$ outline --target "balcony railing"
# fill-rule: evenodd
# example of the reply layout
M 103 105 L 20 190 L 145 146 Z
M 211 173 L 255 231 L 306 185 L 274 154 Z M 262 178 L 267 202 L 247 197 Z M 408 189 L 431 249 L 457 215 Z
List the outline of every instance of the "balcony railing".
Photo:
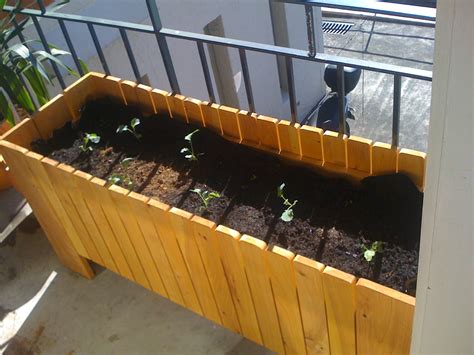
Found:
M 40 10 L 30 9 L 15 10 L 12 6 L 5 6 L 4 11 L 9 12 L 15 11 L 31 18 L 40 39 L 46 51 L 50 50 L 38 18 L 45 18 L 57 20 L 79 73 L 84 75 L 76 50 L 68 32 L 66 23 L 71 22 L 85 23 L 88 28 L 105 74 L 111 74 L 108 63 L 95 29 L 98 25 L 117 29 L 121 36 L 133 72 L 137 82 L 142 83 L 142 76 L 127 35 L 128 31 L 142 32 L 155 35 L 171 89 L 179 95 L 181 91 L 167 42 L 168 37 L 195 42 L 198 50 L 210 102 L 217 102 L 203 44 L 213 44 L 238 49 L 248 104 L 249 111 L 255 112 L 254 98 L 247 61 L 247 51 L 259 52 L 284 57 L 286 62 L 286 73 L 288 82 L 289 100 L 292 121 L 297 122 L 297 102 L 295 91 L 293 69 L 293 59 L 336 65 L 337 70 L 339 109 L 339 133 L 345 134 L 345 109 L 344 83 L 344 67 L 346 66 L 393 76 L 392 146 L 397 147 L 399 143 L 399 133 L 401 94 L 401 78 L 410 78 L 425 81 L 432 81 L 431 71 L 321 53 L 316 52 L 314 33 L 314 23 L 311 10 L 313 6 L 360 11 L 427 21 L 434 21 L 435 17 L 416 11 L 408 11 L 406 6 L 397 7 L 396 11 L 387 9 L 372 2 L 358 2 L 358 6 L 346 0 L 273 0 L 275 1 L 302 5 L 306 14 L 308 41 L 308 51 L 304 50 L 259 43 L 177 30 L 163 27 L 155 0 L 145 0 L 152 25 L 148 25 L 48 11 L 44 5 L 43 0 L 37 0 Z M 66 86 L 60 70 L 56 64 L 52 63 L 53 69 L 62 88 Z M 19 32 L 20 41 L 24 41 L 23 34 Z M 13 25 L 18 26 L 15 20 Z

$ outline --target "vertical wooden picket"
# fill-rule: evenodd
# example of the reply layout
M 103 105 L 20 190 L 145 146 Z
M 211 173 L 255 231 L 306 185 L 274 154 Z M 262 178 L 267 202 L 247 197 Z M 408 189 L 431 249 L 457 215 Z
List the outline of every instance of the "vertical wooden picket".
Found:
M 334 132 L 330 131 L 326 131 L 323 135 L 324 166 L 329 169 L 337 171 L 345 172 L 347 167 L 347 159 L 346 148 L 347 136 L 345 135 L 341 137 L 339 133 Z
M 201 109 L 202 103 L 201 105 L 201 101 L 195 99 L 189 98 L 187 98 L 184 102 L 184 106 L 186 114 L 190 123 L 200 126 L 204 126 L 203 114 Z
M 185 122 L 189 122 L 186 116 L 186 112 L 184 106 L 184 100 L 186 99 L 183 95 L 175 94 L 170 93 L 167 97 L 167 100 L 171 116 L 174 119 L 179 119 Z
M 322 129 L 315 127 L 304 125 L 298 129 L 300 140 L 302 159 L 304 161 L 319 166 L 323 164 L 323 145 L 322 147 L 323 138 L 322 137 L 323 133 Z
M 260 144 L 262 149 L 269 151 L 273 153 L 280 153 L 280 146 L 277 127 L 278 120 L 270 117 L 259 115 L 257 118 L 257 129 L 259 137 Z
M 222 105 L 218 107 L 219 117 L 222 129 L 222 133 L 225 138 L 235 142 L 240 143 L 241 139 L 240 129 L 239 126 L 239 122 L 237 118 L 238 109 L 233 108 Z
M 408 149 L 400 149 L 398 157 L 398 172 L 403 173 L 410 177 L 420 190 L 423 190 L 425 181 L 426 153 L 416 151 Z
M 372 141 L 368 139 L 363 138 L 354 136 L 350 136 L 347 141 L 347 158 L 348 172 L 352 175 L 358 177 L 364 177 L 370 175 L 372 170 Z
M 393 148 L 390 144 L 377 142 L 372 145 L 372 173 L 375 175 L 380 175 L 394 173 L 397 171 L 397 154 L 398 156 L 397 148 Z
M 255 147 L 259 146 L 259 138 L 258 134 L 257 125 L 256 114 L 253 114 L 246 111 L 240 110 L 237 115 L 238 120 L 240 128 L 242 141 L 243 144 Z
M 222 134 L 222 129 L 219 116 L 219 105 L 214 103 L 202 102 L 201 107 L 202 112 L 205 125 L 206 128 L 219 134 Z

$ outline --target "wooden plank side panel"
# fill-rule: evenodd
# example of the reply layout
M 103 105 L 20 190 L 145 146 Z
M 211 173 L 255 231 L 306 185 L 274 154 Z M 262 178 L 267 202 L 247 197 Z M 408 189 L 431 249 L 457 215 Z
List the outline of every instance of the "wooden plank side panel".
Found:
M 331 267 L 326 267 L 323 272 L 323 284 L 328 326 L 329 338 L 331 354 L 339 354 L 356 355 L 355 306 L 355 288 L 356 278 L 352 275 L 340 271 Z
M 346 147 L 347 137 L 346 135 L 342 136 L 338 133 L 330 131 L 326 131 L 323 135 L 324 166 L 331 170 L 341 171 L 345 172 L 347 167 L 347 156 Z
M 358 177 L 362 174 L 362 176 L 367 176 L 371 174 L 372 150 L 372 140 L 354 136 L 350 136 L 347 141 L 347 162 L 349 170 L 349 173 Z
M 303 161 L 313 164 L 318 165 L 323 165 L 323 148 L 322 144 L 323 140 L 323 130 L 319 128 L 310 126 L 304 125 L 298 129 L 300 139 L 302 158 Z
M 126 104 L 126 105 L 131 106 L 139 107 L 140 103 L 138 99 L 138 96 L 136 91 L 137 83 L 134 82 L 129 80 L 121 80 L 120 83 L 120 87 L 122 91 Z
M 261 147 L 273 153 L 280 153 L 280 145 L 277 127 L 278 120 L 270 117 L 259 115 L 257 118 L 257 128 Z
M 239 319 L 243 335 L 248 338 L 259 344 L 263 344 L 255 309 L 247 279 L 239 244 L 240 234 L 236 231 L 220 225 L 215 230 L 219 249 L 219 253 L 222 263 Z
M 327 326 L 327 318 L 325 306 L 322 276 L 324 265 L 300 255 L 297 255 L 294 260 L 294 265 L 296 273 L 296 280 L 300 310 L 306 343 L 306 349 L 308 354 L 330 354 L 329 342 Z
M 357 283 L 356 288 L 357 310 L 356 314 L 357 334 L 357 355 L 383 354 L 409 354 L 411 341 L 412 327 L 415 304 L 414 298 L 365 279 L 360 279 Z
M 161 239 L 162 244 L 172 269 L 182 295 L 182 305 L 198 314 L 203 315 L 203 312 L 193 284 L 185 261 L 173 229 L 170 218 L 169 207 L 153 199 L 151 199 L 148 203 L 151 208 L 149 209 L 156 229 Z
M 170 94 L 167 96 L 167 100 L 169 107 L 170 113 L 172 118 L 177 119 L 183 120 L 184 122 L 188 122 L 185 109 L 184 106 L 184 100 L 186 99 L 183 95 L 175 94 Z
M 205 127 L 219 134 L 222 134 L 222 129 L 220 120 L 219 115 L 219 105 L 214 103 L 202 102 L 201 110 L 202 110 Z
M 138 103 L 138 105 L 142 113 L 146 116 L 156 114 L 156 109 L 153 101 L 151 95 L 152 88 L 146 85 L 140 84 L 139 84 L 135 87 Z
M 94 84 L 96 88 L 96 94 L 97 92 L 96 98 L 103 97 L 107 97 L 122 104 L 126 104 L 126 101 L 124 97 L 120 83 L 122 79 L 115 77 L 111 76 L 107 76 L 101 80 L 97 80 Z
M 262 336 L 264 346 L 280 354 L 285 354 L 285 349 L 279 323 L 278 316 L 269 275 L 265 266 L 265 251 L 267 247 L 266 243 L 260 240 L 244 234 L 240 240 L 240 246 L 250 288 Z
M 92 231 L 91 235 L 96 235 L 94 229 L 94 224 L 103 240 L 110 252 L 110 253 L 116 267 L 117 272 L 124 277 L 130 280 L 135 281 L 130 268 L 123 252 L 117 240 L 105 214 L 103 209 L 101 196 L 103 192 L 104 187 L 93 182 L 92 181 L 93 176 L 80 171 L 75 171 L 74 173 L 76 189 L 82 197 L 82 201 L 87 208 L 94 223 L 91 222 L 89 226 Z
M 378 142 L 375 142 L 372 148 L 372 173 L 375 175 L 380 175 L 387 174 L 396 173 L 397 169 L 397 148 L 392 148 L 390 144 Z
M 246 111 L 240 110 L 237 115 L 239 125 L 241 134 L 242 142 L 243 144 L 248 145 L 255 147 L 259 146 L 259 135 L 258 135 L 256 114 L 252 114 Z
M 151 92 L 151 97 L 157 114 L 159 115 L 163 115 L 167 117 L 171 117 L 170 110 L 168 103 L 167 97 L 169 96 L 169 93 L 165 91 L 157 89 L 153 89 Z
M 30 118 L 26 118 L 12 128 L 0 138 L 6 141 L 17 145 L 27 149 L 31 149 L 31 142 L 40 138 L 41 138 L 35 124 Z
M 303 330 L 296 285 L 296 280 L 293 259 L 295 255 L 289 251 L 274 245 L 270 251 L 270 249 L 265 252 L 266 265 L 270 276 L 277 312 L 286 352 L 290 354 L 306 354 L 306 349 L 305 338 Z
M 241 333 L 241 330 L 238 317 L 228 285 L 223 267 L 219 257 L 217 241 L 215 233 L 216 224 L 199 216 L 193 216 L 191 220 L 193 226 L 193 230 L 196 242 L 200 252 L 215 299 L 223 325 L 227 328 L 237 333 Z
M 195 124 L 199 126 L 204 126 L 203 113 L 202 115 L 201 105 L 202 107 L 201 101 L 197 100 L 198 99 L 187 98 L 184 102 L 184 106 L 187 118 L 188 118 L 189 123 Z
M 66 100 L 66 103 L 68 107 L 73 120 L 77 120 L 80 116 L 80 110 L 87 100 L 92 99 L 104 94 L 105 93 L 97 93 L 97 87 L 98 83 L 105 78 L 105 74 L 91 72 L 80 78 L 75 82 L 65 89 L 63 94 Z
M 398 172 L 403 173 L 410 177 L 420 190 L 424 189 L 425 178 L 426 160 L 426 153 L 416 151 L 408 149 L 401 149 L 398 156 Z
M 55 97 L 46 104 L 39 109 L 33 116 L 33 121 L 35 124 L 42 139 L 49 139 L 52 135 L 54 130 L 63 127 L 67 122 L 72 120 L 73 118 L 66 103 L 65 97 L 61 94 Z
M 233 108 L 222 105 L 218 108 L 219 118 L 222 129 L 222 133 L 225 138 L 235 142 L 241 143 L 241 135 L 240 131 L 239 122 L 237 118 L 238 109 Z
M 277 123 L 278 133 L 281 149 L 281 154 L 292 159 L 299 160 L 301 156 L 300 139 L 298 132 L 300 124 L 296 123 L 292 123 L 288 121 L 283 120 Z

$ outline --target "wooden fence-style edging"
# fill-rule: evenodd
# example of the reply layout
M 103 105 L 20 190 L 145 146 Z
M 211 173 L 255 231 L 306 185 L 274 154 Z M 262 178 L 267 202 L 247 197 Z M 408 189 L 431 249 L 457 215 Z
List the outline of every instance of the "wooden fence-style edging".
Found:
M 410 176 L 421 190 L 424 183 L 425 154 L 404 149 L 394 150 L 388 145 L 353 136 L 340 138 L 338 134 L 208 103 L 91 72 L 40 109 L 33 119 L 25 119 L 0 139 L 0 151 L 10 168 L 14 182 L 29 201 L 41 225 L 59 258 L 69 268 L 89 278 L 93 276 L 88 259 L 213 321 L 279 353 L 336 354 L 409 353 L 415 298 L 351 275 L 275 246 L 269 247 L 265 242 L 153 199 L 117 186 L 108 186 L 105 181 L 30 151 L 32 140 L 50 137 L 54 129 L 63 126 L 66 121 L 79 119 L 79 110 L 86 99 L 109 95 L 127 104 L 137 105 L 143 112 L 164 114 L 200 126 L 204 126 L 232 141 L 251 146 L 299 163 L 351 176 L 358 179 L 371 175 L 401 171 Z

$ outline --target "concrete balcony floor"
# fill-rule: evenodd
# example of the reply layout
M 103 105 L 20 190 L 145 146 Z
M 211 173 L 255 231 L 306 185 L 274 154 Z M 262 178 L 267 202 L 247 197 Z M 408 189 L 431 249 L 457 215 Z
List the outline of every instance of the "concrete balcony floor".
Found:
M 271 352 L 234 333 L 223 328 L 107 270 L 99 269 L 94 280 L 87 280 L 63 267 L 59 262 L 40 228 L 33 232 L 17 231 L 17 236 L 0 245 L 0 354 L 10 355 L 29 354 L 68 355 L 89 354 L 270 354 Z

